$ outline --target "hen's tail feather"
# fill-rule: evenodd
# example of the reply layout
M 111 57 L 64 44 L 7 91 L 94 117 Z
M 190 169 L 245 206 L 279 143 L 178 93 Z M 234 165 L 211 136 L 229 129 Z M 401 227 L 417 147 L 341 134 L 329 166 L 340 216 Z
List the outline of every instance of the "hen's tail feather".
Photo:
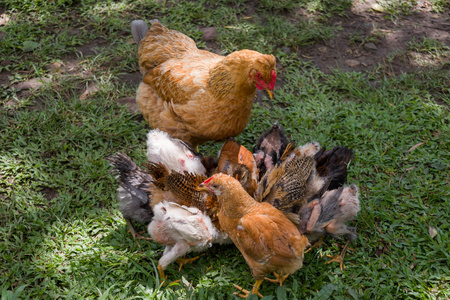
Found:
M 140 42 L 144 37 L 145 36 L 148 29 L 148 26 L 146 22 L 142 20 L 133 20 L 131 24 L 131 29 L 133 37 L 137 44 L 141 43 Z M 152 24 L 153 19 L 152 21 L 150 21 Z

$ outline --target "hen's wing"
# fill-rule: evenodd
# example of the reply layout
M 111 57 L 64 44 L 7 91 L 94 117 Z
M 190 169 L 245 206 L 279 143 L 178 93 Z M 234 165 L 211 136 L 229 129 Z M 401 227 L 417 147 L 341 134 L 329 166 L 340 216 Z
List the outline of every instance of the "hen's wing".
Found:
M 210 68 L 224 58 L 222 56 L 198 49 L 194 41 L 185 35 L 177 31 L 168 29 L 157 21 L 154 21 L 144 37 L 140 42 L 138 55 L 142 74 L 144 74 L 143 82 L 151 86 L 174 116 L 182 119 L 186 117 L 186 111 L 180 112 L 179 109 L 201 109 L 201 106 L 189 107 L 180 107 L 181 104 L 185 104 L 192 99 L 200 100 L 190 102 L 201 103 L 206 94 L 209 84 Z

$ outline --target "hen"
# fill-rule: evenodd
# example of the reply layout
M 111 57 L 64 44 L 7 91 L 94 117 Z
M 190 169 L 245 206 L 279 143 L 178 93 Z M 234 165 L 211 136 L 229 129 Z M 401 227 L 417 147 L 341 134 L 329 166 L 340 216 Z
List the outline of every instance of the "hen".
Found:
M 256 89 L 266 89 L 271 97 L 277 75 L 275 69 L 276 61 L 274 55 L 266 55 L 250 50 L 243 50 L 232 53 L 224 57 L 213 53 L 198 49 L 192 39 L 177 31 L 168 29 L 156 20 L 151 21 L 151 26 L 148 30 L 145 22 L 141 20 L 134 20 L 131 25 L 132 33 L 140 47 L 138 51 L 140 70 L 144 77 L 137 91 L 136 100 L 143 115 L 152 128 L 158 128 L 167 132 L 171 136 L 184 140 L 195 147 L 208 141 L 220 141 L 230 137 L 234 137 L 243 131 L 249 120 Z
M 259 287 L 267 274 L 273 272 L 278 280 L 272 280 L 281 283 L 291 274 L 302 267 L 304 251 L 308 244 L 306 236 L 300 234 L 297 228 L 286 218 L 284 214 L 268 203 L 259 203 L 246 193 L 239 181 L 225 174 L 216 174 L 199 185 L 199 189 L 207 191 L 217 196 L 219 208 L 218 217 L 221 228 L 227 233 L 244 257 L 252 272 L 253 277 L 256 281 L 251 294 L 257 294 Z M 239 296 L 248 296 L 249 292 Z M 242 291 L 241 287 L 235 286 Z

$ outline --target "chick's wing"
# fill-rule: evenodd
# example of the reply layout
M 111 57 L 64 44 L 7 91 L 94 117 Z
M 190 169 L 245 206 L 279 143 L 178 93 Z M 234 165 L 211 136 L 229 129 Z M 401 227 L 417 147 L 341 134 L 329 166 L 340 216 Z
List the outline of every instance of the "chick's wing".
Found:
M 283 216 L 281 217 L 277 214 L 259 214 L 257 215 L 246 215 L 242 217 L 237 228 L 236 244 L 245 252 L 248 257 L 260 263 L 270 262 L 272 264 L 278 264 L 282 265 L 288 263 L 291 259 L 295 259 L 303 252 L 298 246 L 298 232 L 296 228 L 286 228 L 285 222 L 290 222 Z

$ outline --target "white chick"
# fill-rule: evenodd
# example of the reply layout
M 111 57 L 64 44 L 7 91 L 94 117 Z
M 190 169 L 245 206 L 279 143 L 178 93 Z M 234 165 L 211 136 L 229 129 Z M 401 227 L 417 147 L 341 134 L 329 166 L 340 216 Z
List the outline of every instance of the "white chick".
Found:
M 187 253 L 192 251 L 199 252 L 211 247 L 212 243 L 229 243 L 228 235 L 218 230 L 212 223 L 210 218 L 195 207 L 188 207 L 171 202 L 163 201 L 153 207 L 154 217 L 148 228 L 149 233 L 155 241 L 166 246 L 162 256 L 158 263 L 158 270 L 161 280 L 165 279 L 164 271 L 168 265 Z
M 176 138 L 172 138 L 165 132 L 158 129 L 154 129 L 149 132 L 147 136 L 147 160 L 154 163 L 162 163 L 170 171 L 174 171 L 181 172 L 186 171 L 190 173 L 201 174 L 206 174 L 206 170 L 201 161 L 202 156 L 198 153 L 188 144 Z

